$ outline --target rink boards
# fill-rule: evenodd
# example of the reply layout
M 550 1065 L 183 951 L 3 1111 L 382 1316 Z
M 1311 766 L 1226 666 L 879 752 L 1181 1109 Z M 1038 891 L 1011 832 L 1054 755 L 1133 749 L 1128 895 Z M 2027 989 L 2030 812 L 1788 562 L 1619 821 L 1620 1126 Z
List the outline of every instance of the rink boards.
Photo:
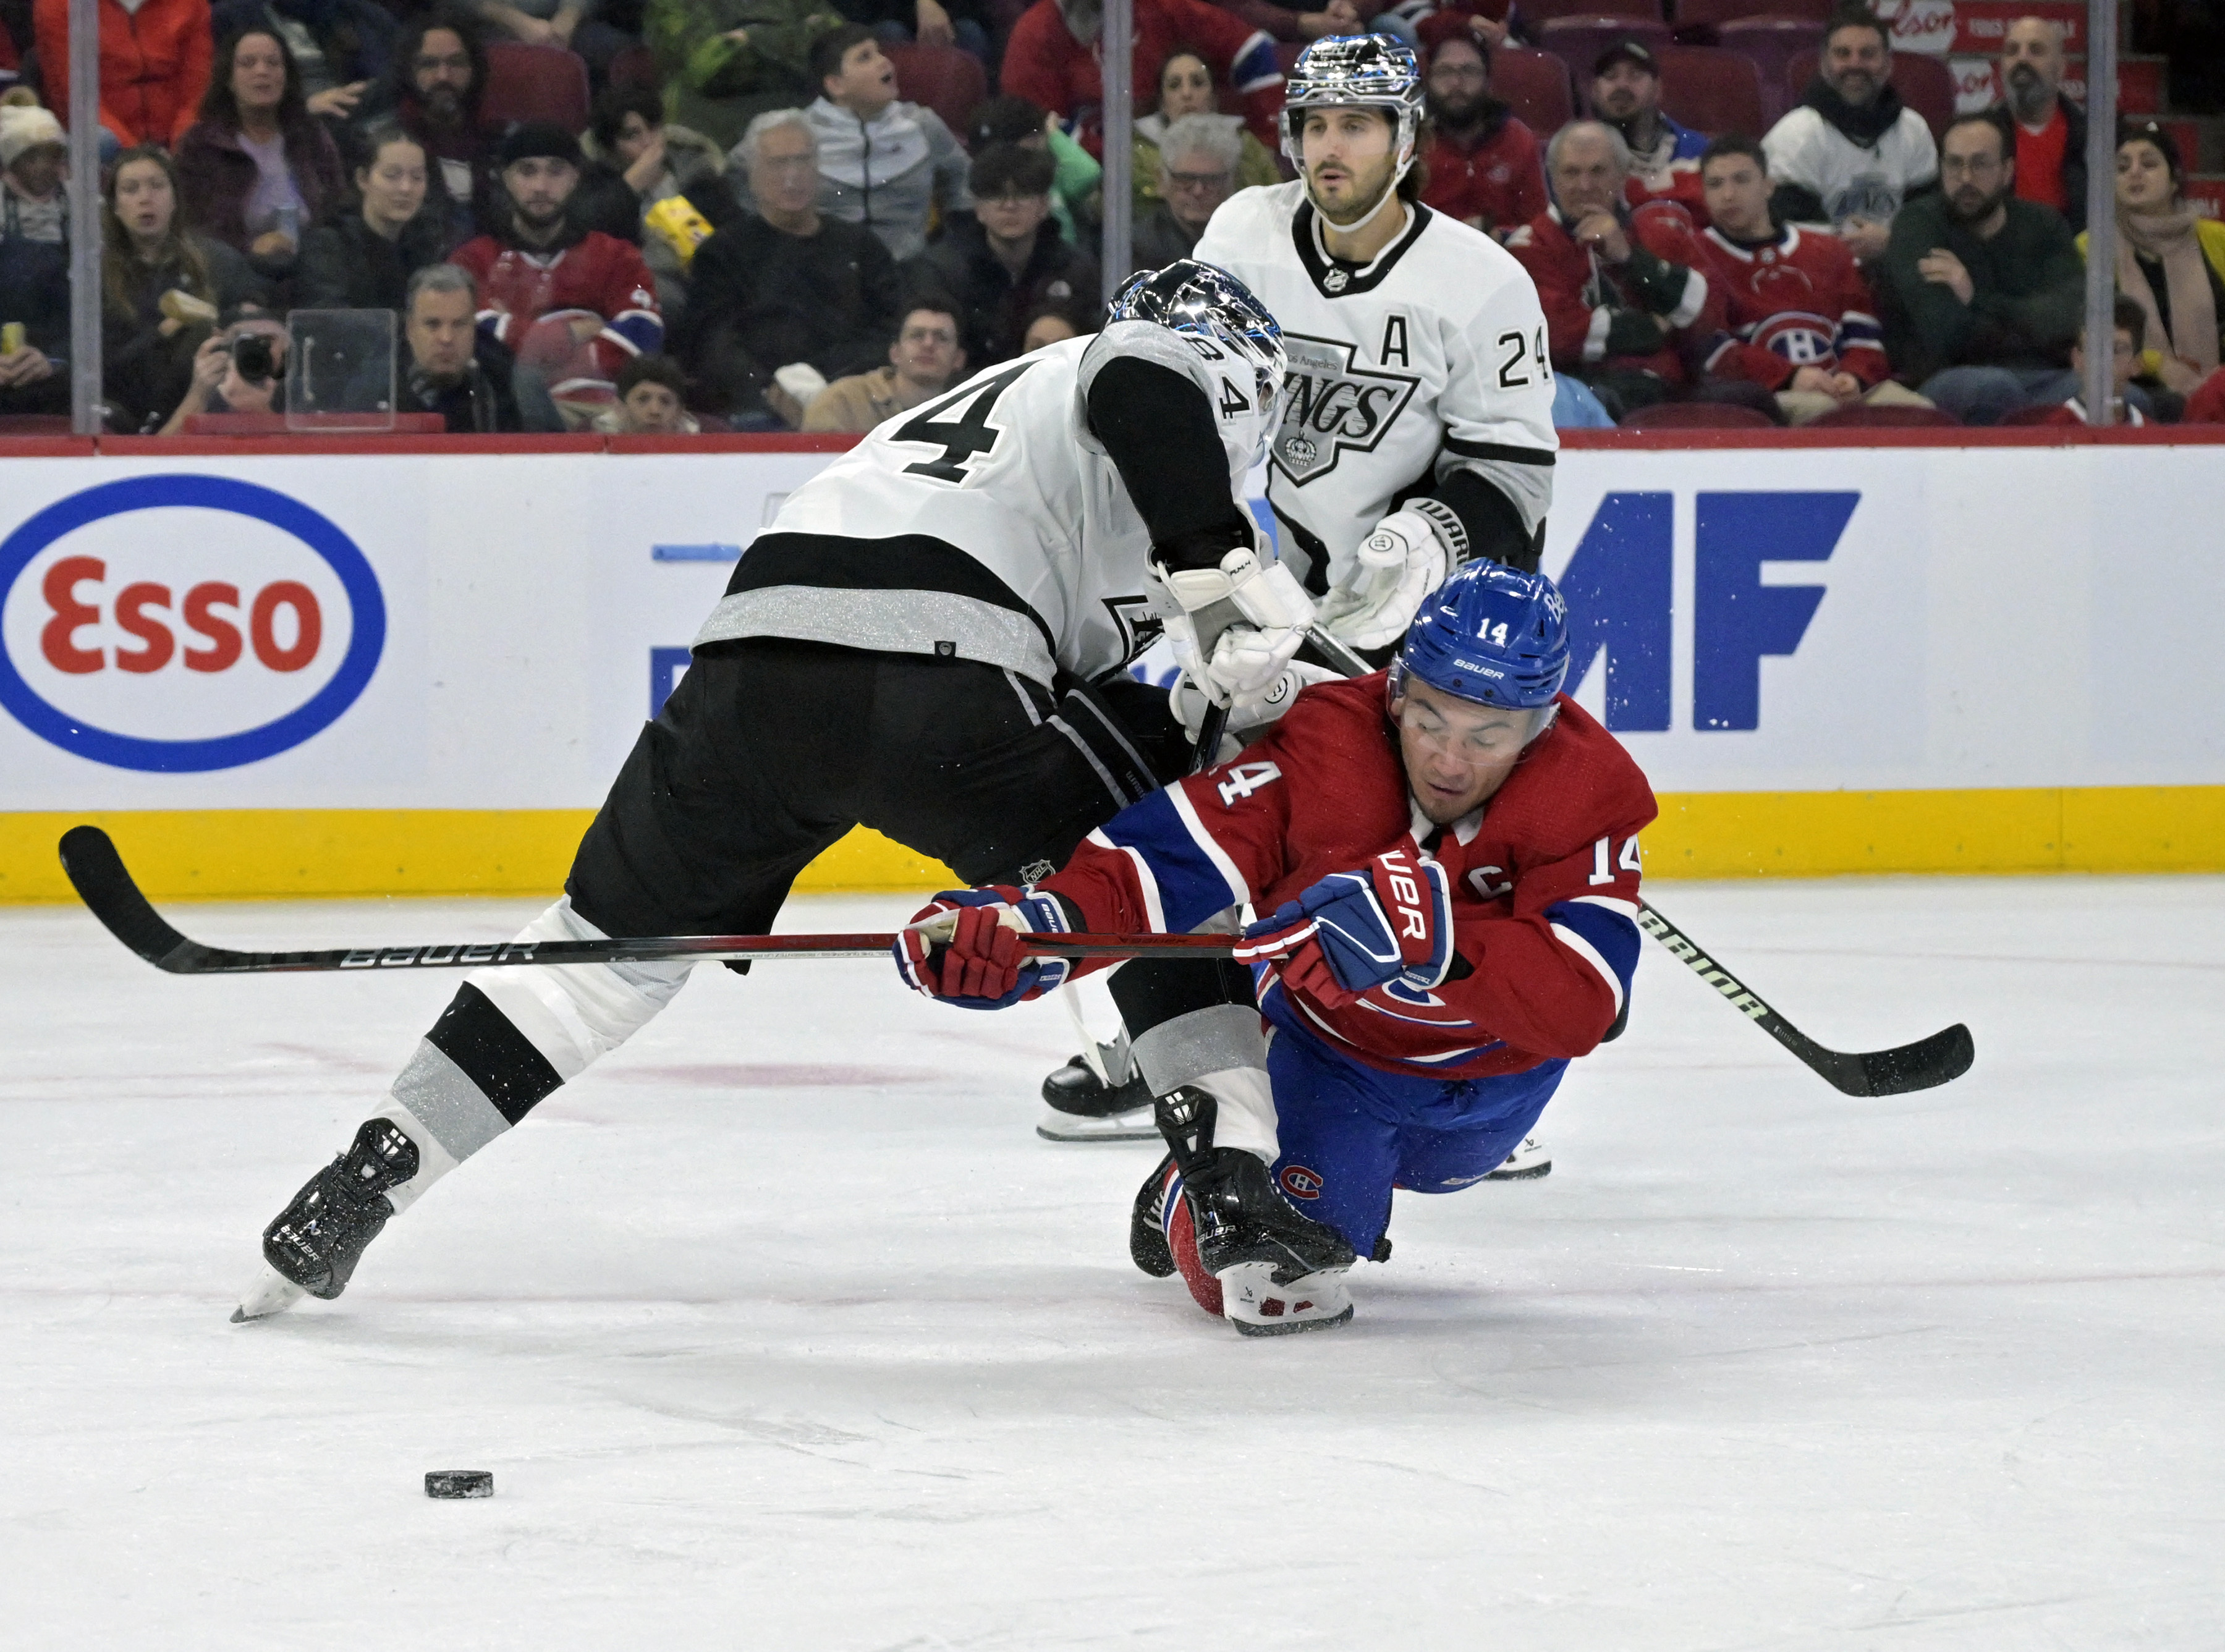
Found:
M 430 443 L 111 445 L 100 455 L 10 459 L 0 497 L 0 900 L 63 898 L 53 841 L 79 819 L 106 823 L 150 889 L 167 896 L 548 890 L 639 726 L 686 666 L 686 646 L 745 546 L 829 454 L 752 440 L 708 439 L 622 454 L 586 440 L 476 452 Z M 2036 433 L 1871 446 L 1588 444 L 1563 452 L 1545 561 L 1569 592 L 1583 704 L 1604 718 L 1648 771 L 1664 808 L 1645 843 L 1652 874 L 2225 870 L 2224 518 L 2215 503 L 2225 446 L 2127 439 L 2055 446 Z M 861 832 L 810 870 L 808 888 L 916 888 L 941 875 L 920 858 Z

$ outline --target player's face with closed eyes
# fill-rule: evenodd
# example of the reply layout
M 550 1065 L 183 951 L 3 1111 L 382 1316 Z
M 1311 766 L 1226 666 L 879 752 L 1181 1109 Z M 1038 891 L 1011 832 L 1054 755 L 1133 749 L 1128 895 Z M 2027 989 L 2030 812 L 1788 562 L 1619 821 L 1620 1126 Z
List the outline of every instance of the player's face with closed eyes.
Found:
M 1437 825 L 1450 824 L 1479 807 L 1500 788 L 1519 759 L 1538 713 L 1485 706 L 1448 696 L 1410 676 L 1391 709 L 1398 728 L 1401 753 L 1412 794 L 1427 817 Z

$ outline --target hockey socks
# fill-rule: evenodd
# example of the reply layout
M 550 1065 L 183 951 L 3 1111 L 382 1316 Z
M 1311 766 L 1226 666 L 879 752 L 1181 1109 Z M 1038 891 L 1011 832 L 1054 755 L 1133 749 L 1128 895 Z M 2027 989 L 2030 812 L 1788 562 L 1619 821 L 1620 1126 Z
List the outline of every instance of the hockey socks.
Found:
M 397 1077 L 386 1104 L 359 1126 L 347 1149 L 304 1185 L 263 1233 L 263 1253 L 270 1270 L 244 1296 L 234 1320 L 258 1318 L 289 1307 L 303 1292 L 327 1300 L 341 1294 L 370 1241 L 437 1181 L 519 1121 L 533 1106 L 653 1018 L 685 983 L 690 963 L 473 971 Z M 573 910 L 568 896 L 557 902 L 518 935 L 521 941 L 601 939 L 604 934 Z

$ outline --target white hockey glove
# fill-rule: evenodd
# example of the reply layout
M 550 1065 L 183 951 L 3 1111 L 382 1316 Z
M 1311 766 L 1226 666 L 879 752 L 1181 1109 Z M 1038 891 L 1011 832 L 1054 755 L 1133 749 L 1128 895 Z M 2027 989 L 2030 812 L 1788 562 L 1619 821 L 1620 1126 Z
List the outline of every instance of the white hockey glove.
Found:
M 1299 692 L 1315 683 L 1341 680 L 1341 673 L 1294 660 L 1258 699 L 1248 701 L 1232 713 L 1224 733 L 1221 750 L 1211 758 L 1214 763 L 1232 758 L 1287 711 Z M 1171 707 L 1194 746 L 1201 733 L 1209 697 L 1185 674 L 1169 689 Z
M 1217 569 L 1170 571 L 1154 562 L 1151 575 L 1159 589 L 1166 639 L 1185 675 L 1218 705 L 1234 706 L 1257 702 L 1271 691 L 1304 640 L 1303 630 L 1314 621 L 1314 605 L 1287 567 L 1277 560 L 1262 565 L 1252 549 L 1229 551 Z
M 1405 632 L 1426 597 L 1443 581 L 1458 559 L 1432 516 L 1410 506 L 1385 516 L 1360 546 L 1353 564 L 1327 594 L 1320 608 L 1320 622 L 1324 629 L 1354 649 L 1373 649 L 1388 646 Z

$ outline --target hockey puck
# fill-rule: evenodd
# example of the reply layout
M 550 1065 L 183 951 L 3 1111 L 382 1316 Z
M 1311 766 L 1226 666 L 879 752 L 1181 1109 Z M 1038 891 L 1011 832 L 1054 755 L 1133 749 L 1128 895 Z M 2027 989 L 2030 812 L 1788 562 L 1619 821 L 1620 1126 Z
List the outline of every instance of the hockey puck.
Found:
M 488 1471 L 428 1471 L 424 1477 L 427 1497 L 438 1499 L 491 1498 L 494 1491 L 492 1473 Z

